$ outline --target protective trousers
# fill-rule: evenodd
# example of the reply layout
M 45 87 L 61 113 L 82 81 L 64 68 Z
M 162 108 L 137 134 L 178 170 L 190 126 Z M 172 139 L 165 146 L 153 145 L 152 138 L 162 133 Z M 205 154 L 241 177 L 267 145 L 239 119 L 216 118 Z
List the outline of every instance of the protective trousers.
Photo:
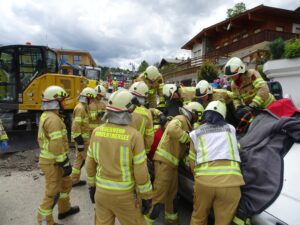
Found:
M 79 152 L 77 147 L 77 143 L 75 143 L 76 152 L 76 156 L 74 162 L 72 166 L 72 175 L 71 173 L 72 183 L 74 184 L 78 183 L 80 181 L 81 169 L 84 165 L 86 157 L 88 145 L 87 143 L 83 144 L 85 145 L 85 147 L 84 151 Z
M 212 207 L 214 211 L 215 221 L 215 225 L 230 225 L 235 214 L 241 195 L 240 188 L 239 186 L 233 187 L 210 187 L 202 185 L 196 180 L 201 178 L 197 177 L 195 182 L 194 189 L 194 200 L 193 211 L 190 225 L 207 225 L 208 217 Z
M 117 218 L 122 225 L 146 225 L 145 220 L 141 212 L 141 210 L 134 192 L 133 190 L 124 191 L 108 190 L 97 187 L 95 197 L 96 208 L 95 225 L 115 225 L 115 218 Z
M 70 176 L 62 177 L 62 172 L 63 174 L 62 168 L 52 164 L 40 164 L 40 168 L 45 175 L 45 194 L 42 202 L 38 210 L 38 215 L 37 217 L 39 225 L 54 225 L 53 215 L 52 217 L 52 211 L 55 205 L 56 201 L 58 201 L 58 212 L 63 213 L 68 212 L 71 206 L 69 196 L 69 194 L 72 188 L 72 181 Z
M 177 191 L 178 187 L 178 167 L 172 167 L 165 163 L 158 161 L 154 161 L 155 176 L 154 185 L 153 183 L 154 191 L 153 189 L 152 207 L 150 211 L 146 217 L 147 224 L 149 225 L 154 223 L 155 219 L 159 216 L 159 212 L 164 204 L 165 207 L 165 224 L 170 225 L 178 225 L 178 215 L 177 211 L 178 207 Z

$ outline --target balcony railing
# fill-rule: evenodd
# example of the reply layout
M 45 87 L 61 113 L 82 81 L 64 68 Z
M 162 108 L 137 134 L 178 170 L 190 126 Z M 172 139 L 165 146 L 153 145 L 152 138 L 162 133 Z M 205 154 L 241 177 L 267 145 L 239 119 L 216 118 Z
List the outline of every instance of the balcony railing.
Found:
M 280 37 L 284 40 L 294 39 L 295 38 L 299 37 L 299 35 L 297 34 L 282 32 L 276 31 L 266 30 L 260 32 L 241 39 L 226 46 L 222 47 L 221 48 L 212 50 L 206 53 L 206 57 L 211 57 L 217 55 L 227 55 L 231 53 L 259 43 L 261 43 L 265 41 L 272 41 Z

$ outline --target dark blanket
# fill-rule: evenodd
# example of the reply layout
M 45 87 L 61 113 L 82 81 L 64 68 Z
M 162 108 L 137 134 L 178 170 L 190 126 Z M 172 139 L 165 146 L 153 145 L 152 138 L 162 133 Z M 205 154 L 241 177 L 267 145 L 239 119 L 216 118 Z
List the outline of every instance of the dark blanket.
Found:
M 283 117 L 279 119 L 275 116 L 267 112 L 263 112 L 257 116 L 249 128 L 247 134 L 240 139 L 241 149 L 240 153 L 242 161 L 241 166 L 244 178 L 246 184 L 241 187 L 242 195 L 237 211 L 237 215 L 244 217 L 250 217 L 256 214 L 260 213 L 273 203 L 281 192 L 283 181 L 283 171 L 284 167 L 283 163 L 283 159 L 290 149 L 294 142 L 300 142 L 300 120 L 296 118 Z

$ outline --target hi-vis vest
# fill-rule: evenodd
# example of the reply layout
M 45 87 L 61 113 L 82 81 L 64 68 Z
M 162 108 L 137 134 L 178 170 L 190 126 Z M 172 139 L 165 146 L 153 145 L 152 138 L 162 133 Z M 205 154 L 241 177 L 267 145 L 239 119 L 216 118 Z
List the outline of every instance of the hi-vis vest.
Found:
M 209 124 L 204 124 L 189 134 L 194 144 L 195 154 L 190 151 L 190 158 L 195 161 L 196 166 L 195 169 L 195 176 L 212 175 L 222 175 L 233 174 L 241 176 L 241 173 L 239 165 L 240 159 L 238 148 L 237 140 L 235 134 L 235 130 L 233 126 L 228 124 L 224 126 L 217 126 Z M 228 160 L 232 163 L 228 166 L 209 166 L 207 162 L 215 161 L 218 160 Z

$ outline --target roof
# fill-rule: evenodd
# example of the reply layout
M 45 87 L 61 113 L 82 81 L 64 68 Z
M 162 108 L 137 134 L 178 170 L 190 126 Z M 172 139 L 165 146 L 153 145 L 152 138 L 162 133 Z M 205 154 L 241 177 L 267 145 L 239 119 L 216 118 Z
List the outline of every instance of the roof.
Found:
M 292 18 L 299 21 L 300 19 L 300 13 L 297 11 L 293 11 L 284 9 L 276 8 L 262 5 L 258 5 L 260 6 L 255 7 L 244 12 L 234 17 L 225 20 L 206 28 L 205 28 L 180 48 L 184 49 L 191 50 L 195 42 L 200 43 L 201 42 L 203 37 L 208 35 L 213 32 L 217 32 L 218 29 L 223 29 L 224 27 L 227 28 L 235 22 L 243 20 L 254 20 L 258 19 L 256 18 L 257 14 L 258 14 L 263 15 L 278 16 Z M 253 14 L 256 14 L 254 18 Z
M 179 59 L 177 58 L 173 59 L 167 58 L 163 58 L 160 63 L 158 67 L 161 68 L 163 65 L 168 64 L 178 64 L 183 62 L 185 60 L 183 59 Z

